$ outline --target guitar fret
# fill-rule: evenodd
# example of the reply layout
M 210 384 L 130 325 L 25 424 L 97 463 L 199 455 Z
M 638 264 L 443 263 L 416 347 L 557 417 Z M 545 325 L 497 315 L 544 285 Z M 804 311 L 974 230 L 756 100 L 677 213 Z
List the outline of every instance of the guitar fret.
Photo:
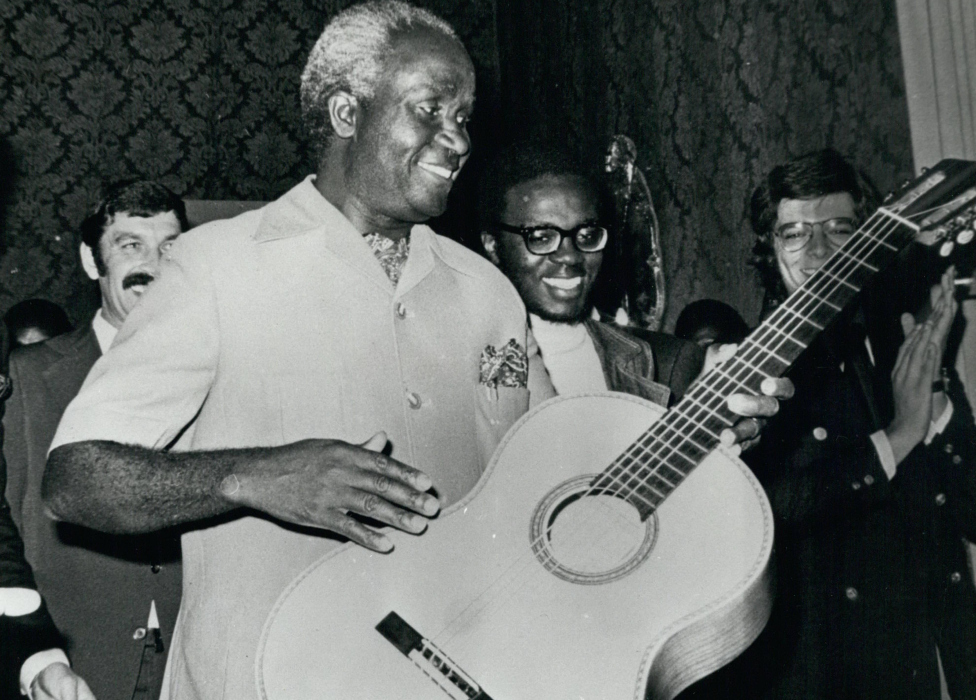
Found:
M 701 379 L 634 444 L 593 482 L 595 488 L 617 489 L 624 485 L 634 489 L 634 499 L 648 501 L 654 508 L 719 444 L 719 435 L 740 419 L 727 407 L 727 397 L 734 393 L 759 394 L 759 384 L 766 378 L 780 377 L 862 288 L 869 277 L 890 263 L 919 227 L 903 216 L 886 209 L 880 209 L 856 232 L 741 344 L 733 357 Z M 942 181 L 929 178 L 896 204 L 903 208 L 911 206 L 927 210 L 935 203 L 930 189 Z M 976 165 L 969 163 L 959 177 L 974 178 Z M 947 169 L 964 167 L 950 164 Z
M 787 306 L 783 306 L 779 308 L 791 314 L 802 321 L 811 325 L 819 332 L 823 330 L 825 326 L 822 326 L 793 308 Z
M 743 389 L 748 393 L 754 395 L 761 393 L 757 388 L 750 385 L 726 371 L 726 366 L 734 372 L 743 369 L 761 374 L 765 375 L 744 362 L 740 360 L 738 367 L 731 367 L 731 361 L 725 365 L 718 365 L 712 370 L 715 374 L 728 380 Z
M 856 292 L 854 293 L 860 292 L 861 288 L 852 284 L 846 280 L 839 277 L 833 274 L 828 270 L 826 264 L 820 268 L 824 275 L 831 278 L 848 287 Z
M 884 207 L 879 207 L 874 216 L 882 215 L 886 216 L 915 232 L 919 231 L 920 227 L 916 224 L 894 212 Z
M 785 359 L 780 355 L 767 348 L 764 350 L 785 364 L 789 365 L 792 360 Z M 795 342 L 792 337 L 774 326 L 769 327 L 776 333 L 787 340 Z M 796 343 L 805 349 L 806 345 L 800 343 Z
M 691 393 L 686 394 L 686 398 L 711 415 L 717 418 L 728 426 L 732 426 L 732 423 L 722 416 L 710 408 L 699 402 L 695 398 Z M 718 439 L 718 434 L 714 436 Z
M 881 239 L 871 235 L 869 232 L 865 231 L 865 236 L 874 240 L 881 245 L 889 249 L 891 251 L 896 252 L 900 249 L 896 247 Z
M 835 254 L 842 258 L 845 258 L 853 261 L 859 265 L 867 268 L 872 273 L 878 272 L 879 268 L 876 267 L 868 263 L 864 260 L 856 257 L 850 254 L 841 247 Z
M 837 312 L 841 312 L 842 308 L 825 299 L 811 291 L 806 285 L 800 287 L 796 290 L 798 294 L 801 292 L 810 296 L 819 301 L 823 304 L 833 309 Z

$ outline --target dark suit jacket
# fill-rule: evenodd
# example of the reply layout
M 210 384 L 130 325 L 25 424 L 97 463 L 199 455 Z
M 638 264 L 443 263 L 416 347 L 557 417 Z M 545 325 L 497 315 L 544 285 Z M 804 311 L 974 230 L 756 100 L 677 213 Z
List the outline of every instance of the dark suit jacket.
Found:
M 705 352 L 697 344 L 679 339 L 668 334 L 634 328 L 623 329 L 613 325 L 588 319 L 585 324 L 600 358 L 609 389 L 640 396 L 666 407 L 674 403 L 697 377 L 703 367 Z
M 20 668 L 24 661 L 36 652 L 55 647 L 62 647 L 64 643 L 57 631 L 46 608 L 43 604 L 40 609 L 27 615 L 14 617 L 0 616 L 0 697 L 18 697 Z M 11 515 L 9 505 L 3 495 L 6 479 L 6 467 L 0 454 L 0 588 L 24 588 L 37 590 L 31 569 L 25 558 L 23 543 Z M 3 410 L 2 404 L 9 390 L 9 381 L 5 375 L 0 375 L 0 416 Z
M 963 536 L 976 537 L 976 429 L 963 392 L 953 390 L 954 415 L 945 431 L 928 446 L 920 445 L 902 462 L 889 482 L 869 436 L 888 425 L 892 416 L 890 361 L 880 359 L 889 349 L 874 341 L 880 365 L 872 367 L 863 348 L 863 332 L 844 326 L 831 329 L 812 344 L 790 372 L 797 393 L 768 424 L 757 448 L 743 455 L 767 490 L 776 520 L 777 597 L 769 624 L 752 648 L 720 674 L 723 697 L 850 700 L 871 699 L 938 700 L 940 696 L 936 654 L 938 644 L 952 698 L 976 698 L 976 596 L 967 567 Z
M 6 434 L 4 453 L 8 466 L 7 498 L 21 533 L 40 590 L 60 631 L 67 637 L 73 667 L 90 685 L 98 700 L 131 700 L 137 680 L 151 698 L 157 696 L 166 654 L 144 653 L 153 636 L 145 633 L 151 600 L 155 601 L 161 625 L 162 649 L 168 649 L 181 595 L 181 577 L 178 536 L 173 532 L 141 536 L 112 536 L 47 518 L 41 500 L 41 484 L 47 452 L 64 409 L 77 392 L 100 353 L 94 332 L 88 323 L 80 329 L 43 343 L 14 350 L 10 359 L 10 372 L 14 387 L 4 419 Z

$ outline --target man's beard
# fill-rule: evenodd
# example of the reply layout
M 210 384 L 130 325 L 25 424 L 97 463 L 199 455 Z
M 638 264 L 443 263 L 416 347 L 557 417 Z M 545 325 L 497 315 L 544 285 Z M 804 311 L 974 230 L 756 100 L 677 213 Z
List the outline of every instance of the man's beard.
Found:
M 546 321 L 557 324 L 576 325 L 583 322 L 589 318 L 594 307 L 593 293 L 588 293 L 578 313 L 571 315 L 552 314 L 543 309 L 529 310 L 529 312 Z

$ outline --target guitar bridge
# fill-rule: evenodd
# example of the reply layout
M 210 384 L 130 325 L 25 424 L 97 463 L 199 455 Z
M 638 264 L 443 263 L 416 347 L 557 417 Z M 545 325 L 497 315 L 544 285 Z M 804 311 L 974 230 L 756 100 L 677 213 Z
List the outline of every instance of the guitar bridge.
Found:
M 490 696 L 482 690 L 478 684 L 441 650 L 429 640 L 425 638 L 396 613 L 392 611 L 374 628 L 388 641 L 409 659 L 453 700 L 492 700 Z

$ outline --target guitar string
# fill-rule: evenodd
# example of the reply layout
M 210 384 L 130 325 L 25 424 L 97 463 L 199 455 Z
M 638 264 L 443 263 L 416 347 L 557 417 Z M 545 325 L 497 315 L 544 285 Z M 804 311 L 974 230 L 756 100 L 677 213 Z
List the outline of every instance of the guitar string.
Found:
M 459 620 L 463 617 L 477 616 L 484 613 L 487 607 L 491 604 L 491 600 L 489 598 L 485 605 L 480 606 L 474 611 L 470 610 L 470 605 L 460 613 L 457 619 Z M 512 563 L 507 570 L 502 572 L 502 573 L 496 581 L 499 585 L 504 583 L 500 579 L 509 578 L 509 576 L 513 574 L 517 574 L 520 572 L 512 572 L 511 569 L 519 564 L 518 559 Z M 873 248 L 877 248 L 878 244 L 876 240 L 872 240 L 872 236 L 865 236 L 866 241 L 865 245 Z M 631 453 L 631 457 L 633 457 L 633 453 L 639 451 L 647 453 L 646 445 L 640 446 L 635 449 L 633 445 L 628 449 Z M 685 436 L 671 426 L 667 426 L 672 429 L 672 433 L 676 435 L 683 440 Z M 526 555 L 526 565 L 532 565 L 535 558 L 534 556 L 530 558 Z M 535 543 L 534 541 L 530 549 L 534 555 L 536 546 L 540 543 L 538 539 Z M 695 419 L 691 416 L 683 415 L 681 416 L 686 419 L 686 422 L 690 422 Z M 808 305 L 815 302 L 814 298 L 804 300 L 804 304 Z M 665 444 L 662 446 L 666 449 L 671 449 L 673 453 L 677 449 L 669 445 Z M 491 586 L 483 592 L 486 596 L 490 592 L 492 588 L 496 588 L 500 586 Z M 579 524 L 577 529 L 581 529 L 588 524 L 584 522 Z M 585 495 L 592 495 L 594 489 L 590 488 Z M 660 425 L 664 419 L 660 420 L 654 425 Z M 710 398 L 718 398 L 723 401 L 722 397 L 711 396 Z M 706 456 L 714 447 L 714 446 L 706 451 Z M 844 264 L 849 265 L 851 261 L 847 260 Z M 648 504 L 654 507 L 660 504 Z M 446 633 L 449 629 L 449 627 L 443 631 Z M 436 635 L 440 638 L 443 633 Z M 752 368 L 746 367 L 744 368 L 748 370 Z M 477 599 L 471 602 L 474 604 L 477 600 Z M 679 475 L 683 473 L 678 470 Z M 600 536 L 599 540 L 604 539 Z M 781 343 L 787 341 L 781 340 Z M 545 548 L 539 547 L 540 550 Z M 864 228 L 871 228 L 867 226 Z M 683 475 L 687 477 L 687 474 Z M 578 534 L 577 532 L 572 534 Z M 540 535 L 540 540 L 542 539 Z M 690 473 L 689 469 L 688 473 Z M 506 576 L 506 574 L 510 575 Z
M 876 236 L 867 235 L 865 238 L 865 245 L 874 249 L 878 248 L 880 245 Z M 843 264 L 845 265 L 849 265 L 853 262 L 855 269 L 860 263 L 860 261 L 854 260 L 845 260 Z M 803 303 L 809 306 L 811 304 L 816 304 L 817 300 L 816 298 L 804 299 Z M 713 399 L 718 398 L 720 403 L 724 401 L 724 397 L 718 395 L 714 393 L 709 399 L 709 403 Z M 865 226 L 866 227 L 862 227 L 862 232 L 864 229 L 868 229 L 870 233 L 878 233 L 875 231 L 870 231 L 871 225 L 870 219 L 869 221 Z M 739 369 L 755 372 L 755 368 L 754 368 L 747 365 Z M 473 611 L 474 615 L 480 614 L 484 612 L 484 605 L 479 610 Z M 535 546 L 539 543 L 538 539 L 537 541 L 532 543 L 533 546 L 530 549 L 534 555 L 535 550 Z M 511 565 L 510 568 L 501 574 L 500 578 L 505 578 L 505 573 L 511 573 Z M 672 428 L 672 432 L 678 434 L 678 437 L 683 437 L 679 431 L 675 430 L 672 426 L 667 426 Z M 462 616 L 464 616 L 466 612 L 468 612 L 470 605 L 466 609 L 459 614 L 458 619 Z M 689 416 L 682 414 L 682 417 L 686 418 L 686 422 L 691 422 L 692 418 Z M 646 445 L 637 448 L 641 451 L 645 453 L 647 452 Z M 485 595 L 490 592 L 492 587 L 498 587 L 493 585 L 491 586 L 482 593 Z M 590 488 L 584 495 L 592 495 L 594 489 Z M 581 529 L 585 527 L 586 523 L 580 523 L 576 529 Z M 527 563 L 531 564 L 535 557 L 530 558 L 526 556 Z M 788 342 L 786 338 L 780 338 L 780 347 L 783 343 Z M 758 347 L 754 349 L 758 352 L 764 349 Z M 655 508 L 660 504 L 655 504 L 651 503 L 650 505 Z M 711 449 L 714 449 L 714 446 L 706 452 L 706 455 L 711 452 Z M 888 222 L 882 218 L 882 225 Z M 518 559 L 511 564 L 513 565 L 517 565 Z M 658 425 L 663 421 L 662 417 L 662 421 L 659 421 L 653 425 Z M 677 448 L 671 448 L 673 453 Z M 832 281 L 828 279 L 827 282 L 828 284 Z M 598 540 L 603 540 L 602 535 Z M 441 634 L 437 634 L 438 637 L 442 636 Z M 825 291 L 821 289 L 821 294 Z M 629 451 L 633 452 L 635 450 L 632 449 Z M 502 581 L 495 580 L 499 583 Z M 682 473 L 679 469 L 678 473 Z M 852 249 L 856 246 L 851 246 Z M 600 535 L 606 534 L 605 532 Z M 473 604 L 476 601 L 472 601 Z M 715 407 L 710 407 L 713 409 Z M 540 540 L 542 539 L 540 535 Z M 488 602 L 490 605 L 490 600 Z M 633 448 L 633 445 L 630 447 Z M 830 262 L 828 259 L 828 263 Z M 688 473 L 690 473 L 690 469 Z
M 687 474 L 666 460 L 676 454 L 693 465 L 688 473 L 696 466 L 699 459 L 703 459 L 716 446 L 702 445 L 694 438 L 696 433 L 705 430 L 714 441 L 719 437 L 707 427 L 708 415 L 703 422 L 700 414 L 717 414 L 729 391 L 734 386 L 746 389 L 750 393 L 756 393 L 747 382 L 770 375 L 760 369 L 762 361 L 757 368 L 754 363 L 756 357 L 763 354 L 774 355 L 788 343 L 792 343 L 802 347 L 802 343 L 797 343 L 792 334 L 802 323 L 810 323 L 804 318 L 797 318 L 795 313 L 782 319 L 771 318 L 769 323 L 762 325 L 744 344 L 751 341 L 754 347 L 747 346 L 732 359 L 715 370 L 717 374 L 708 382 L 701 381 L 690 396 L 697 404 L 691 414 L 681 410 L 681 403 L 671 411 L 677 416 L 673 421 L 659 421 L 633 445 L 631 450 L 616 461 L 623 465 L 628 461 L 636 461 L 635 457 L 639 456 L 642 461 L 648 457 L 660 457 L 661 449 L 669 449 L 670 453 L 661 460 L 669 469 L 685 476 Z M 869 234 L 863 239 L 865 243 L 857 254 L 863 253 L 863 248 L 870 248 L 872 253 L 883 244 L 883 239 L 888 234 L 882 234 L 882 239 L 877 239 L 878 230 L 870 231 L 869 222 L 864 228 L 869 230 Z M 828 274 L 824 276 L 825 286 L 835 284 L 835 289 L 849 284 L 849 271 L 840 273 L 841 277 L 837 279 Z M 700 458 L 686 456 L 680 449 L 681 445 L 689 442 L 693 444 L 695 450 L 705 454 Z M 677 486 L 661 476 L 660 469 L 653 469 L 648 478 L 637 484 L 633 491 L 646 484 L 652 476 L 660 479 L 673 488 Z M 655 439 L 663 442 L 656 453 L 647 453 L 647 443 Z M 801 301 L 808 306 L 817 305 L 818 297 L 809 297 Z M 858 267 L 860 260 L 843 259 L 842 265 Z M 775 348 L 771 348 L 769 340 L 772 335 L 779 342 Z M 824 288 L 817 288 L 820 293 L 831 297 L 831 292 Z M 847 250 L 848 255 L 843 258 L 853 258 L 849 251 L 857 249 L 857 244 Z M 662 434 L 670 430 L 671 434 L 665 441 Z M 700 394 L 712 393 L 702 402 Z M 690 434 L 683 432 L 692 423 L 692 430 Z M 672 439 L 678 437 L 678 445 L 671 445 Z M 682 419 L 684 425 L 675 425 Z M 819 280 L 813 277 L 814 284 Z M 622 473 L 626 475 L 626 468 Z M 783 363 L 781 359 L 776 360 Z
M 707 389 L 711 391 L 712 395 L 708 398 L 705 408 L 699 407 L 698 411 L 699 415 L 702 411 L 713 412 L 715 407 L 708 407 L 707 403 L 711 403 L 715 399 L 719 399 L 719 406 L 726 398 L 720 395 L 718 390 L 723 389 L 728 390 L 729 386 L 733 384 L 740 386 L 746 386 L 741 382 L 742 377 L 721 377 L 720 380 L 724 386 L 720 386 L 703 388 L 701 394 Z M 869 235 L 864 237 L 864 246 L 876 250 L 884 244 L 883 238 L 887 238 L 887 233 L 883 234 L 880 239 L 876 236 L 870 236 L 871 233 L 877 234 L 877 231 L 871 231 L 872 222 L 869 220 L 863 228 L 862 226 L 862 232 L 867 228 Z M 786 342 L 796 342 L 789 334 L 784 334 L 782 329 L 770 324 L 769 328 L 777 333 L 772 333 L 780 339 L 777 349 L 781 349 Z M 739 359 L 742 366 L 733 372 L 739 375 L 743 370 L 748 373 L 766 375 L 759 369 L 741 361 L 747 358 L 739 358 L 735 356 Z M 824 286 L 834 284 L 836 289 L 848 282 L 844 279 L 838 280 L 825 276 L 824 281 Z M 633 452 L 641 452 L 646 459 L 648 454 L 647 445 L 643 444 L 634 451 L 634 444 L 624 452 L 631 452 L 630 458 L 633 458 Z M 679 429 L 670 425 L 665 427 L 671 430 L 672 436 L 667 439 L 670 440 L 676 435 L 684 441 L 688 440 L 688 436 L 682 435 Z M 809 299 L 804 299 L 802 303 L 808 306 L 818 306 L 821 300 L 812 295 Z M 853 265 L 855 270 L 862 262 L 862 260 L 856 259 L 844 259 L 843 265 L 848 266 Z M 786 323 L 809 323 L 802 318 L 798 318 L 794 315 L 783 319 Z M 893 222 L 885 217 L 881 217 L 881 226 L 891 224 L 897 229 L 897 222 Z M 672 470 L 686 477 L 692 471 L 689 469 L 687 474 L 665 462 L 666 466 Z M 757 346 L 753 350 L 753 360 L 755 355 L 760 354 L 765 350 L 768 353 L 770 349 Z M 597 543 L 602 541 L 604 535 L 608 534 L 608 530 L 613 527 L 609 522 L 607 527 L 600 535 L 597 539 Z M 691 423 L 695 420 L 694 417 L 679 412 L 681 417 L 685 419 L 685 423 Z M 633 523 L 627 522 L 622 516 L 614 518 L 618 521 L 618 524 L 625 523 L 628 527 L 633 528 Z M 535 554 L 535 545 L 539 544 L 542 539 L 542 535 L 538 540 L 532 543 L 530 550 L 531 554 Z M 671 450 L 672 454 L 678 451 L 678 447 L 670 446 L 665 443 L 663 447 Z M 663 481 L 670 486 L 672 491 L 681 483 L 680 479 L 676 485 L 675 485 L 662 478 Z M 767 340 L 771 334 L 767 333 L 764 339 L 755 338 L 755 334 L 748 340 Z M 526 563 L 531 565 L 535 558 L 525 555 Z M 583 522 L 577 525 L 576 529 L 580 530 L 586 527 L 587 523 Z M 484 606 L 483 608 L 473 612 L 475 616 L 484 613 Z M 484 591 L 482 595 L 486 595 L 493 588 L 498 586 L 493 585 Z M 511 566 L 498 578 L 505 578 L 505 573 L 511 573 Z M 593 495 L 594 491 L 592 487 L 583 495 Z M 645 442 L 649 436 L 646 434 L 636 442 L 641 443 L 643 438 Z M 470 606 L 460 613 L 456 620 L 463 616 Z M 712 445 L 706 452 L 705 457 L 715 448 Z M 660 502 L 656 504 L 652 503 L 647 504 L 656 509 Z M 653 425 L 658 426 L 663 422 L 663 416 L 661 420 L 658 421 Z M 668 496 L 670 492 L 664 494 L 661 503 Z M 630 495 L 636 493 L 637 487 L 634 487 Z M 817 289 L 821 293 L 825 293 L 826 289 Z M 701 450 L 703 446 L 699 446 L 696 442 L 696 446 Z M 815 277 L 812 282 L 816 283 L 818 281 Z M 519 562 L 517 560 L 511 564 L 515 565 Z M 497 578 L 495 583 L 501 583 Z M 643 501 L 642 497 L 635 496 Z M 830 262 L 829 258 L 825 266 Z M 578 534 L 574 532 L 566 535 L 573 534 Z M 852 249 L 857 245 L 849 247 Z M 831 294 L 827 292 L 828 298 Z M 652 454 L 651 458 L 657 456 Z M 620 457 L 615 462 L 620 461 Z M 442 633 L 437 635 L 439 638 Z M 658 453 L 661 451 L 659 447 Z M 659 470 L 655 468 L 655 472 Z M 856 244 L 856 241 L 851 241 Z M 762 330 L 762 325 L 759 330 Z M 726 366 L 722 365 L 723 369 Z M 613 515 L 620 515 L 615 513 Z
M 821 289 L 817 290 L 823 294 L 832 282 L 835 286 L 835 290 L 845 285 L 850 287 L 855 290 L 855 294 L 861 290 L 857 287 L 849 282 L 850 278 L 846 272 L 841 272 L 842 276 L 839 278 L 829 275 L 825 275 L 829 279 L 825 279 Z M 789 342 L 799 345 L 803 348 L 805 347 L 802 342 L 798 343 L 794 337 L 789 333 L 784 332 L 783 329 L 778 327 L 774 324 L 769 324 L 768 328 L 778 333 L 779 337 L 779 344 L 776 349 L 779 349 L 783 347 L 785 343 Z M 875 250 L 882 247 L 887 247 L 893 250 L 893 252 L 897 252 L 897 247 L 888 245 L 885 239 L 886 239 L 891 230 L 880 237 L 867 235 L 870 242 L 867 243 L 868 246 Z M 794 315 L 783 320 L 787 323 L 794 323 L 798 325 L 805 323 L 813 325 L 816 327 L 819 324 L 813 323 L 805 316 L 791 309 L 786 310 L 793 312 Z M 869 256 L 865 256 L 862 260 L 854 256 L 849 256 L 849 259 L 843 259 L 843 265 L 849 265 L 853 264 L 855 270 L 867 260 Z M 744 366 L 739 369 L 763 376 L 769 376 L 758 367 L 754 367 L 744 362 Z M 811 294 L 811 297 L 802 301 L 809 306 L 811 304 L 817 306 L 821 304 L 825 301 L 815 294 Z M 897 224 L 897 222 L 893 221 L 894 217 L 887 218 L 881 216 L 881 225 L 883 226 L 887 224 Z M 725 376 L 724 379 L 740 386 L 744 386 L 740 380 L 734 377 Z M 768 354 L 771 352 L 768 348 L 764 348 L 757 346 L 753 355 L 759 354 L 764 351 Z M 861 230 L 868 229 L 869 233 L 877 233 L 877 231 L 870 231 L 870 219 L 867 225 Z M 787 368 L 793 362 L 779 360 Z M 927 211 L 925 212 L 920 212 L 914 215 L 915 218 L 921 218 Z M 674 471 L 682 475 L 681 471 L 669 465 L 665 465 Z M 705 450 L 705 455 L 701 459 L 708 456 L 714 447 L 713 445 L 711 449 Z M 724 400 L 723 396 L 712 397 L 714 398 L 718 398 L 720 402 Z M 848 253 L 857 246 L 849 246 Z M 725 382 L 726 386 L 724 388 L 727 393 L 728 387 L 728 382 Z M 652 507 L 656 508 L 658 504 L 649 503 Z M 646 444 L 641 450 L 646 453 Z M 750 340 L 756 340 L 755 335 L 750 338 Z M 827 292 L 826 296 L 830 298 L 830 292 Z M 672 486 L 672 491 L 677 486 L 668 484 Z M 828 260 L 824 267 L 832 261 Z M 814 284 L 819 280 L 813 279 Z M 672 432 L 676 432 L 673 427 L 672 425 Z M 664 495 L 665 499 L 670 492 Z M 703 446 L 698 446 L 696 442 L 696 447 L 700 448 Z M 895 225 L 894 229 L 899 228 Z M 666 484 L 670 483 L 664 480 Z M 686 422 L 690 422 L 690 420 L 686 420 Z M 589 492 L 592 493 L 592 488 Z

